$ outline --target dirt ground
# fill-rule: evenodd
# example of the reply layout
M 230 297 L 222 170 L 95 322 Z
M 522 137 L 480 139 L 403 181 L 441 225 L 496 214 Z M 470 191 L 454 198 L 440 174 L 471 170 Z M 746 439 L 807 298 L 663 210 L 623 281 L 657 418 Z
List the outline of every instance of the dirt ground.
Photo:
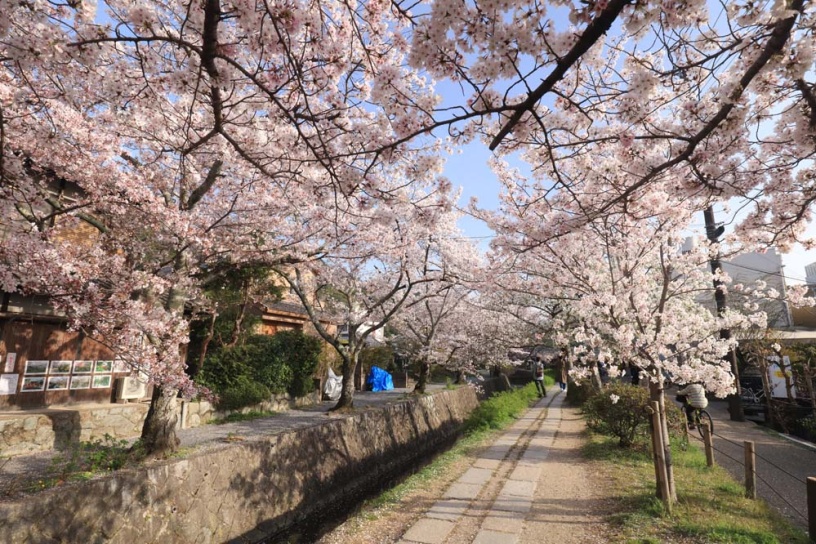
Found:
M 584 433 L 584 423 L 576 409 L 566 408 L 561 409 L 562 417 L 549 456 L 543 462 L 542 476 L 539 480 L 532 510 L 526 517 L 520 542 L 524 544 L 557 543 L 562 544 L 608 542 L 611 530 L 603 518 L 613 510 L 607 480 L 599 471 L 599 466 L 583 458 L 581 449 L 586 440 Z M 469 468 L 476 456 L 476 452 L 472 456 L 461 458 L 442 475 L 423 487 L 404 496 L 398 504 L 378 509 L 364 509 L 321 539 L 318 544 L 381 544 L 397 542 L 405 532 L 435 501 L 441 498 L 447 487 Z M 457 527 L 445 544 L 458 544 L 471 541 L 475 531 L 468 527 Z M 481 520 L 471 515 L 463 518 L 458 522 L 477 529 Z

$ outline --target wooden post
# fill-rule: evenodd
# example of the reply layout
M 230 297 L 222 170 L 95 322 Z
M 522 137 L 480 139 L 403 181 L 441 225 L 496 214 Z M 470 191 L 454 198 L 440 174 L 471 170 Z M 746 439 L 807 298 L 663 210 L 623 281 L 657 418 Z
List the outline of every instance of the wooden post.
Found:
M 710 428 L 708 422 L 701 422 L 703 432 L 703 436 L 707 466 L 710 467 L 714 466 L 714 455 L 713 442 Z
M 672 510 L 672 501 L 666 469 L 666 464 L 663 440 L 663 431 L 661 423 L 659 404 L 656 400 L 649 403 L 652 409 L 653 446 L 656 458 L 656 472 L 658 488 L 658 496 L 662 501 L 668 513 L 671 514 Z
M 650 404 L 649 410 L 651 411 L 651 434 L 653 450 L 653 462 L 655 469 L 656 495 L 659 499 L 663 499 L 662 492 L 662 484 L 661 486 L 662 473 L 659 462 L 658 451 L 660 451 L 659 442 L 657 435 L 659 429 L 656 425 L 656 420 L 655 416 L 658 412 L 653 411 Z
M 809 533 L 811 542 L 816 543 L 816 477 L 808 477 L 807 482 L 807 494 L 808 516 L 808 521 Z
M 755 443 L 752 441 L 744 441 L 745 451 L 745 478 L 746 498 L 757 499 L 756 486 L 756 473 L 755 450 Z

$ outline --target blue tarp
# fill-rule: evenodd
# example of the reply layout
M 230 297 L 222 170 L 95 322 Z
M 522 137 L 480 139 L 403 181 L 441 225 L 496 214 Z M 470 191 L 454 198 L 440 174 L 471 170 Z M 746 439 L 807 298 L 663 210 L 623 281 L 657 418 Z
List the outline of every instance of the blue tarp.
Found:
M 373 365 L 367 377 L 366 382 L 369 390 L 374 392 L 390 390 L 394 389 L 392 376 L 386 371 Z

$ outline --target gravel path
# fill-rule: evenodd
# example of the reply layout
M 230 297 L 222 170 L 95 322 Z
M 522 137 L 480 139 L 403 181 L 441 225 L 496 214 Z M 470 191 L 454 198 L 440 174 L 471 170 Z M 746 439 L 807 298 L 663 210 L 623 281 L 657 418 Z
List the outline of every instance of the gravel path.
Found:
M 527 517 L 520 542 L 524 544 L 556 543 L 561 544 L 607 543 L 606 535 L 607 528 L 604 519 L 608 507 L 604 484 L 594 477 L 592 466 L 583 457 L 581 450 L 586 441 L 584 434 L 585 423 L 577 409 L 563 407 L 560 425 L 543 468 L 543 475 L 539 480 L 531 514 Z
M 563 395 L 550 405 L 553 397 L 545 398 L 492 442 L 467 457 L 463 457 L 421 488 L 407 494 L 396 505 L 374 510 L 364 510 L 322 538 L 318 544 L 385 544 L 389 543 L 466 544 L 539 544 L 543 543 L 576 544 L 608 542 L 604 517 L 609 512 L 608 493 L 604 482 L 594 477 L 593 465 L 584 458 L 581 450 L 585 442 L 584 422 L 577 410 L 562 406 Z

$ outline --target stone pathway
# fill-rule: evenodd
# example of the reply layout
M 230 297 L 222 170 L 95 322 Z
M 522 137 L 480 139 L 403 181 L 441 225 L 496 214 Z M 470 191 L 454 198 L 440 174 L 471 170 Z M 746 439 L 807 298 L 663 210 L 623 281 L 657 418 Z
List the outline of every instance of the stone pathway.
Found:
M 438 501 L 403 534 L 400 544 L 443 544 L 465 542 L 476 544 L 512 544 L 522 542 L 565 542 L 564 538 L 553 535 L 550 529 L 546 530 L 547 536 L 526 535 L 525 532 L 554 512 L 562 518 L 571 507 L 558 506 L 558 497 L 542 500 L 542 493 L 553 473 L 549 459 L 564 419 L 562 405 L 565 395 L 558 394 L 542 399 L 521 418 L 473 463 L 472 467 L 447 489 L 442 499 Z M 586 542 L 592 540 L 591 535 L 574 526 L 566 530 L 579 538 L 566 540 L 572 542 Z M 575 500 L 573 489 L 561 487 L 556 492 L 564 502 Z M 568 439 L 573 439 L 579 434 L 584 425 L 575 418 L 577 431 L 571 428 Z M 582 477 L 578 487 L 586 488 L 586 478 Z M 583 520 L 590 525 L 596 520 Z

